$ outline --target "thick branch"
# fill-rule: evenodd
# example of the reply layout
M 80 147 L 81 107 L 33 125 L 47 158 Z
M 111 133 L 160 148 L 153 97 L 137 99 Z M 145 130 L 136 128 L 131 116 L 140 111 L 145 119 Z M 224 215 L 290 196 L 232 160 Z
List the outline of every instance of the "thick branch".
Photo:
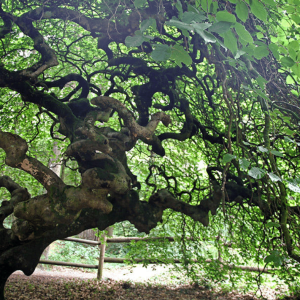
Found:
M 82 174 L 82 186 L 91 189 L 103 189 L 108 191 L 111 195 L 115 193 L 120 194 L 125 194 L 131 187 L 131 180 L 127 173 L 125 168 L 119 160 L 115 158 L 113 160 L 104 158 L 101 164 L 101 160 L 93 162 L 96 167 L 97 162 L 101 167 L 97 167 L 91 168 L 86 171 Z
M 243 181 L 234 175 L 228 172 L 227 177 L 228 181 L 226 183 L 225 187 L 227 195 L 226 202 L 234 202 L 243 205 L 243 202 L 245 199 L 249 206 L 258 206 L 261 211 L 267 220 L 278 208 L 272 206 L 272 204 L 269 205 L 267 201 L 263 200 L 257 193 L 257 192 L 244 186 L 243 185 Z M 211 181 L 215 185 L 215 190 L 218 185 L 217 181 L 212 171 L 217 171 L 221 172 L 221 169 L 217 167 L 208 167 L 207 172 Z
M 36 179 L 44 186 L 47 191 L 52 193 L 58 190 L 60 190 L 65 186 L 62 180 L 53 172 L 36 159 L 26 155 L 28 147 L 26 141 L 17 135 L 8 132 L 4 132 L 0 130 L 0 146 L 6 153 L 6 157 L 5 161 L 7 165 L 14 168 L 18 168 L 30 174 Z
M 150 145 L 156 145 L 158 149 L 162 147 L 159 140 L 154 134 L 154 132 L 161 121 L 166 127 L 172 122 L 169 116 L 163 112 L 159 112 L 152 115 L 151 121 L 145 126 L 142 126 L 137 123 L 132 114 L 126 107 L 126 106 L 116 99 L 110 97 L 102 96 L 92 98 L 91 103 L 98 106 L 103 109 L 112 108 L 117 111 L 119 115 L 124 121 L 125 126 L 130 130 L 131 136 L 133 140 L 141 139 L 146 143 Z
M 208 216 L 209 210 L 214 215 L 220 203 L 221 199 L 221 193 L 220 189 L 214 191 L 213 196 L 207 199 L 202 200 L 200 205 L 194 206 L 184 202 L 180 201 L 173 196 L 168 190 L 162 189 L 150 197 L 149 203 L 153 204 L 164 209 L 170 208 L 175 211 L 184 213 L 184 214 L 189 216 L 196 221 L 201 222 L 204 226 L 208 226 L 209 220 L 209 214 Z
M 126 217 L 139 231 L 149 233 L 151 229 L 156 227 L 158 222 L 162 222 L 162 217 L 164 210 L 169 208 L 175 211 L 181 212 L 200 222 L 205 226 L 207 226 L 209 222 L 209 210 L 214 215 L 220 203 L 222 194 L 219 187 L 210 198 L 205 199 L 201 201 L 200 205 L 194 206 L 176 199 L 171 193 L 164 189 L 159 191 L 151 196 L 149 202 L 141 201 L 140 202 L 138 193 L 132 190 L 125 195 L 114 195 L 113 199 L 110 200 L 114 206 L 114 209 L 119 207 L 125 211 Z
M 278 208 L 273 207 L 269 205 L 267 201 L 263 200 L 255 193 L 249 189 L 233 182 L 226 182 L 225 188 L 228 195 L 229 202 L 235 202 L 241 204 L 243 199 L 247 199 L 248 205 L 253 206 L 258 206 L 261 211 L 264 216 L 265 216 L 267 220 Z
M 58 87 L 61 89 L 63 89 L 66 84 L 73 81 L 77 81 L 78 83 L 78 89 L 82 88 L 82 91 L 80 96 L 78 97 L 81 98 L 85 98 L 88 96 L 89 90 L 89 85 L 88 83 L 81 75 L 77 74 L 69 74 L 65 76 L 58 80 L 53 81 L 49 82 L 49 81 L 44 82 L 49 88 L 54 87 Z M 63 102 L 65 102 L 69 100 L 70 98 L 69 94 L 68 97 L 67 95 L 63 100 Z M 72 96 L 72 91 L 71 94 Z
M 0 187 L 4 187 L 10 192 L 11 196 L 11 197 L 10 201 L 3 201 L 2 204 L 0 208 L 0 228 L 3 228 L 3 223 L 4 219 L 13 213 L 14 208 L 19 202 L 23 202 L 29 199 L 30 195 L 27 190 L 23 188 L 13 181 L 10 177 L 6 176 L 2 176 L 1 178 L 0 176 Z
M 101 211 L 105 214 L 109 214 L 113 208 L 112 204 L 107 199 L 108 190 L 104 189 L 89 189 L 78 187 L 68 187 L 64 192 L 54 197 L 49 197 L 48 194 L 38 196 L 17 205 L 14 209 L 14 214 L 18 219 L 13 224 L 12 231 L 21 241 L 34 239 L 44 234 L 45 229 L 55 228 L 59 224 L 69 225 L 77 219 L 83 209 L 89 208 Z
M 127 35 L 138 30 L 138 22 L 134 22 L 134 18 L 139 20 L 139 15 L 132 14 L 129 24 L 127 26 L 121 25 L 116 25 L 108 19 L 92 18 L 87 17 L 78 11 L 72 10 L 66 8 L 52 7 L 47 8 L 38 8 L 25 14 L 22 16 L 32 20 L 38 20 L 48 18 L 65 20 L 65 21 L 69 20 L 79 25 L 86 30 L 92 33 L 100 32 L 106 35 L 108 35 L 111 40 L 122 42 Z M 119 19 L 116 16 L 115 19 Z M 121 33 L 125 33 L 122 35 Z
M 159 140 L 162 141 L 166 139 L 175 139 L 181 141 L 183 141 L 191 137 L 193 129 L 194 123 L 193 117 L 190 111 L 189 104 L 190 103 L 186 100 L 181 99 L 181 106 L 180 108 L 185 114 L 186 121 L 185 121 L 180 133 L 176 133 L 168 132 L 162 134 L 158 136 Z
M 99 137 L 97 141 L 87 139 L 85 140 L 80 140 L 73 143 L 68 146 L 66 153 L 68 156 L 79 157 L 83 160 L 94 160 L 94 157 L 96 152 L 94 151 L 100 151 L 104 153 L 110 153 L 112 149 L 110 148 L 108 140 L 105 136 L 101 135 L 99 135 Z M 88 157 L 87 155 L 88 153 L 92 154 Z

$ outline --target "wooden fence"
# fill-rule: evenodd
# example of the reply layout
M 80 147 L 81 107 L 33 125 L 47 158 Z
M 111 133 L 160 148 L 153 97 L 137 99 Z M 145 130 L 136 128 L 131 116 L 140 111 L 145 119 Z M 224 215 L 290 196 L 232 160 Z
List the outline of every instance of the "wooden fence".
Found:
M 127 243 L 133 241 L 148 241 L 166 239 L 173 243 L 176 240 L 172 237 L 147 237 L 143 238 L 135 237 L 116 237 L 108 238 L 104 235 L 104 243 L 97 241 L 69 237 L 64 239 L 66 241 L 76 242 L 86 244 L 93 246 L 97 246 L 100 248 L 100 252 L 99 261 L 98 265 L 93 265 L 74 263 L 66 262 L 62 262 L 47 260 L 40 260 L 39 263 L 44 264 L 66 266 L 86 268 L 94 269 L 98 269 L 97 275 L 97 279 L 101 280 L 103 276 L 103 270 L 104 262 L 109 263 L 121 263 L 128 262 L 137 263 L 141 263 L 145 262 L 153 264 L 164 263 L 158 260 L 154 260 L 134 259 L 131 262 L 129 259 L 121 258 L 117 258 L 105 257 L 105 247 L 106 243 Z M 245 266 L 240 266 L 230 265 L 226 267 L 233 269 L 237 269 L 246 270 L 254 272 L 267 273 L 272 273 L 275 269 L 257 267 Z M 172 263 L 181 263 L 182 261 L 175 259 Z M 205 262 L 209 263 L 213 260 L 210 259 L 206 259 Z M 222 260 L 219 255 L 218 259 L 222 264 Z M 195 259 L 194 262 L 198 262 Z M 231 244 L 226 245 L 230 246 Z

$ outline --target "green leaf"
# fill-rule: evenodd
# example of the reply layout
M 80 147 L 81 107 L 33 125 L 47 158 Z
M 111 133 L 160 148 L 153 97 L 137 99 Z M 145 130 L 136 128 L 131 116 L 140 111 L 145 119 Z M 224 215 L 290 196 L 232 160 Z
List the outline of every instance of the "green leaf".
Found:
M 183 62 L 186 66 L 191 65 L 192 61 L 192 60 L 189 54 L 188 53 L 182 46 L 178 45 L 173 45 L 175 46 L 171 47 L 172 51 L 171 56 L 170 58 L 175 60 L 176 64 L 181 67 Z
M 295 179 L 287 179 L 288 185 L 287 185 L 289 189 L 293 191 L 293 192 L 300 193 L 300 187 L 298 181 Z
M 238 23 L 235 24 L 235 29 L 240 39 L 241 39 L 247 42 L 248 43 L 252 44 L 253 43 L 253 39 L 251 35 L 245 28 L 242 24 Z
M 279 60 L 280 58 L 278 50 L 278 46 L 276 44 L 272 43 L 270 44 L 268 45 L 270 46 L 268 46 L 270 50 L 276 59 Z
M 184 30 L 183 28 L 182 33 L 185 37 L 189 37 L 189 33 L 185 28 Z
M 255 167 L 253 167 L 249 170 L 248 175 L 251 177 L 255 179 L 260 179 L 264 176 L 266 172 L 263 169 Z
M 233 155 L 228 153 L 224 155 L 223 158 L 222 162 L 225 163 L 232 162 L 230 161 L 236 158 L 236 155 Z
M 253 89 L 254 92 L 258 95 L 264 99 L 268 101 L 271 100 L 269 98 L 265 93 L 258 89 Z
M 293 60 L 297 60 L 297 54 L 299 53 L 292 48 L 290 48 L 289 51 L 289 55 Z
M 210 6 L 210 8 L 209 13 L 213 15 L 217 15 L 216 14 L 219 8 L 218 3 L 217 1 L 213 1 Z M 213 16 L 209 16 L 209 17 L 211 21 L 214 20 Z
M 273 222 L 269 222 L 265 225 L 267 228 L 274 227 L 278 227 L 276 228 L 280 227 L 280 224 Z
M 236 17 L 232 14 L 227 11 L 219 11 L 218 13 L 217 11 L 216 18 L 218 21 L 222 21 L 232 23 L 236 23 Z
M 215 37 L 210 33 L 204 30 L 205 29 L 211 26 L 211 24 L 201 23 L 195 23 L 191 24 L 196 32 L 204 39 L 205 43 L 215 43 L 217 41 Z
M 212 4 L 212 0 L 201 0 L 201 5 L 202 9 L 206 12 L 209 12 L 211 4 Z
M 295 7 L 291 6 L 292 5 L 289 5 L 285 6 L 285 8 L 286 12 L 291 13 L 291 14 L 296 12 L 296 11 Z
M 278 267 L 282 265 L 283 263 L 283 259 L 279 252 L 276 250 L 270 252 L 272 253 L 266 257 L 264 261 L 267 263 L 269 263 L 273 262 L 275 267 Z
M 193 27 L 186 23 L 173 19 L 169 20 L 171 21 L 166 21 L 166 23 L 165 24 L 169 26 L 173 26 L 177 27 L 177 28 L 182 30 L 184 29 L 190 31 L 194 30 L 193 29 Z
M 294 64 L 291 68 L 291 69 L 296 76 L 300 77 L 300 63 L 298 62 Z
M 262 45 L 254 48 L 254 52 L 253 54 L 255 58 L 259 60 L 263 58 L 263 57 L 267 57 L 269 55 L 269 51 L 267 47 L 267 45 Z
M 260 75 L 256 78 L 256 80 L 260 88 L 263 89 L 265 88 L 265 84 L 267 83 L 267 80 Z
M 286 123 L 287 121 L 287 123 L 291 121 L 291 117 L 289 116 L 283 116 L 282 118 Z
M 294 49 L 295 51 L 299 50 L 299 42 L 297 41 L 293 41 L 289 42 L 288 49 L 291 50 L 289 49 Z
M 283 130 L 285 134 L 293 136 L 295 133 L 294 131 L 288 128 L 284 128 Z
M 189 4 L 188 5 L 188 12 L 193 12 L 199 14 L 199 10 L 193 6 Z
M 231 30 L 229 30 L 223 34 L 222 35 L 223 39 L 224 37 L 224 43 L 225 47 L 229 49 L 233 54 L 237 52 L 238 48 L 237 47 L 237 40 L 235 36 Z
M 286 136 L 284 136 L 284 141 L 291 143 L 292 143 L 296 144 L 296 142 L 288 137 Z
M 233 23 L 222 21 L 215 23 L 210 27 L 209 26 L 208 31 L 213 32 L 215 32 L 219 34 L 226 33 L 224 32 L 228 31 L 233 24 Z
M 135 0 L 134 2 L 134 6 L 137 8 L 141 8 L 141 7 L 145 6 L 145 5 L 147 2 L 147 0 Z
M 276 6 L 276 2 L 273 1 L 275 0 L 263 0 L 264 3 L 271 6 Z
M 291 17 L 294 22 L 298 25 L 300 25 L 300 16 L 296 14 L 293 14 Z
M 245 171 L 246 170 L 247 170 L 250 165 L 250 163 L 247 159 L 243 158 L 242 158 L 238 160 L 240 161 L 239 162 L 241 169 Z
M 281 152 L 274 150 L 269 151 L 274 155 L 276 156 L 283 157 L 283 154 Z
M 293 59 L 289 57 L 282 57 L 284 58 L 280 58 L 282 59 L 280 60 L 283 66 L 288 67 L 292 67 L 295 63 Z
M 258 150 L 264 153 L 267 153 L 268 151 L 268 149 L 262 146 L 258 146 Z
M 175 4 L 176 9 L 178 10 L 179 15 L 180 17 L 183 13 L 183 9 L 182 6 L 181 1 L 178 0 Z
M 215 43 L 217 41 L 215 37 L 210 33 L 206 31 L 197 31 L 198 34 L 204 39 L 205 43 Z
M 140 28 L 141 32 L 142 32 L 146 31 L 149 27 L 153 27 L 151 28 L 156 29 L 156 23 L 155 19 L 151 18 L 149 18 L 145 20 L 141 23 Z
M 243 1 L 239 1 L 236 6 L 236 7 L 235 11 L 238 17 L 241 21 L 246 22 L 246 21 L 248 18 L 248 8 L 247 3 L 246 5 Z
M 191 26 L 193 27 L 196 32 L 200 31 L 202 32 L 206 29 L 212 26 L 210 23 L 198 23 L 192 22 Z
M 171 56 L 172 52 L 171 48 L 167 45 L 155 45 L 154 47 L 155 49 L 151 54 L 152 59 L 159 62 L 160 61 L 164 61 L 168 60 Z
M 208 18 L 204 15 L 199 13 L 191 12 L 184 12 L 181 18 L 181 21 L 185 23 L 190 24 L 192 21 L 200 23 L 207 19 Z
M 269 173 L 268 174 L 268 175 L 270 178 L 272 182 L 282 181 L 282 179 L 278 176 L 275 174 L 271 172 Z
M 251 11 L 256 17 L 266 23 L 267 21 L 267 12 L 263 4 L 257 0 L 252 0 L 251 2 L 250 0 L 250 5 Z
M 142 45 L 143 42 L 148 41 L 149 41 L 149 38 L 143 35 L 142 35 L 141 31 L 136 31 L 134 36 L 127 36 L 125 40 L 125 45 L 128 47 L 137 47 L 141 45 Z
M 235 55 L 234 58 L 237 59 L 241 57 L 241 56 L 247 52 L 240 50 L 238 50 Z

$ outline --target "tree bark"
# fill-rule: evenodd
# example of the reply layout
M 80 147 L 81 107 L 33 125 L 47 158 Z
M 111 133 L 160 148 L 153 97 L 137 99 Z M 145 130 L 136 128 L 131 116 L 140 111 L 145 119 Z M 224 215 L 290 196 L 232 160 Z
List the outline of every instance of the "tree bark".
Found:
M 61 174 L 62 166 L 60 158 L 61 152 L 57 145 L 57 143 L 55 140 L 53 144 L 53 150 L 54 154 L 55 155 L 50 158 L 48 166 L 57 176 L 61 178 Z M 47 261 L 50 249 L 50 244 L 49 247 L 48 245 L 44 251 L 43 250 L 42 256 L 44 256 Z M 41 269 L 43 269 L 43 266 L 41 266 Z

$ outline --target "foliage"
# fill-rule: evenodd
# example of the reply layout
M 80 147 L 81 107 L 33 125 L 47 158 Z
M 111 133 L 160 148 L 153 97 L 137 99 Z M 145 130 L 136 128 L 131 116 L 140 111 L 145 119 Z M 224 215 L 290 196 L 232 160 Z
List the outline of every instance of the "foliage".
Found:
M 2 204 L 0 208 L 1 221 L 6 227 L 0 228 L 0 238 L 5 242 L 0 250 L 0 266 L 5 271 L 1 283 L 16 268 L 31 274 L 38 260 L 31 257 L 33 249 L 38 257 L 47 245 L 57 239 L 76 234 L 85 229 L 96 227 L 102 230 L 118 222 L 129 221 L 139 231 L 155 236 L 175 236 L 175 243 L 146 243 L 139 255 L 170 261 L 180 259 L 188 275 L 196 281 L 200 269 L 204 268 L 207 276 L 219 281 L 229 278 L 232 284 L 243 275 L 235 266 L 245 265 L 274 268 L 273 272 L 290 284 L 296 285 L 300 270 L 299 225 L 300 198 L 299 151 L 299 85 L 300 69 L 299 18 L 300 0 L 260 0 L 124 1 L 64 1 L 6 0 L 0 4 L 0 53 L 1 57 L 0 74 L 0 146 L 1 174 L 0 181 Z M 62 165 L 60 178 L 52 171 L 52 161 Z M 128 250 L 131 257 L 140 246 L 133 243 Z M 246 278 L 259 284 L 260 278 L 245 273 Z M 18 251 L 22 248 L 23 258 L 18 261 L 12 260 Z M 61 154 L 54 154 L 54 140 Z
M 66 241 L 59 241 L 54 244 L 55 249 L 51 249 L 48 259 L 55 261 L 63 261 L 75 263 L 80 263 L 84 264 L 97 265 L 99 257 L 99 249 L 96 247 L 90 247 L 92 246 Z

